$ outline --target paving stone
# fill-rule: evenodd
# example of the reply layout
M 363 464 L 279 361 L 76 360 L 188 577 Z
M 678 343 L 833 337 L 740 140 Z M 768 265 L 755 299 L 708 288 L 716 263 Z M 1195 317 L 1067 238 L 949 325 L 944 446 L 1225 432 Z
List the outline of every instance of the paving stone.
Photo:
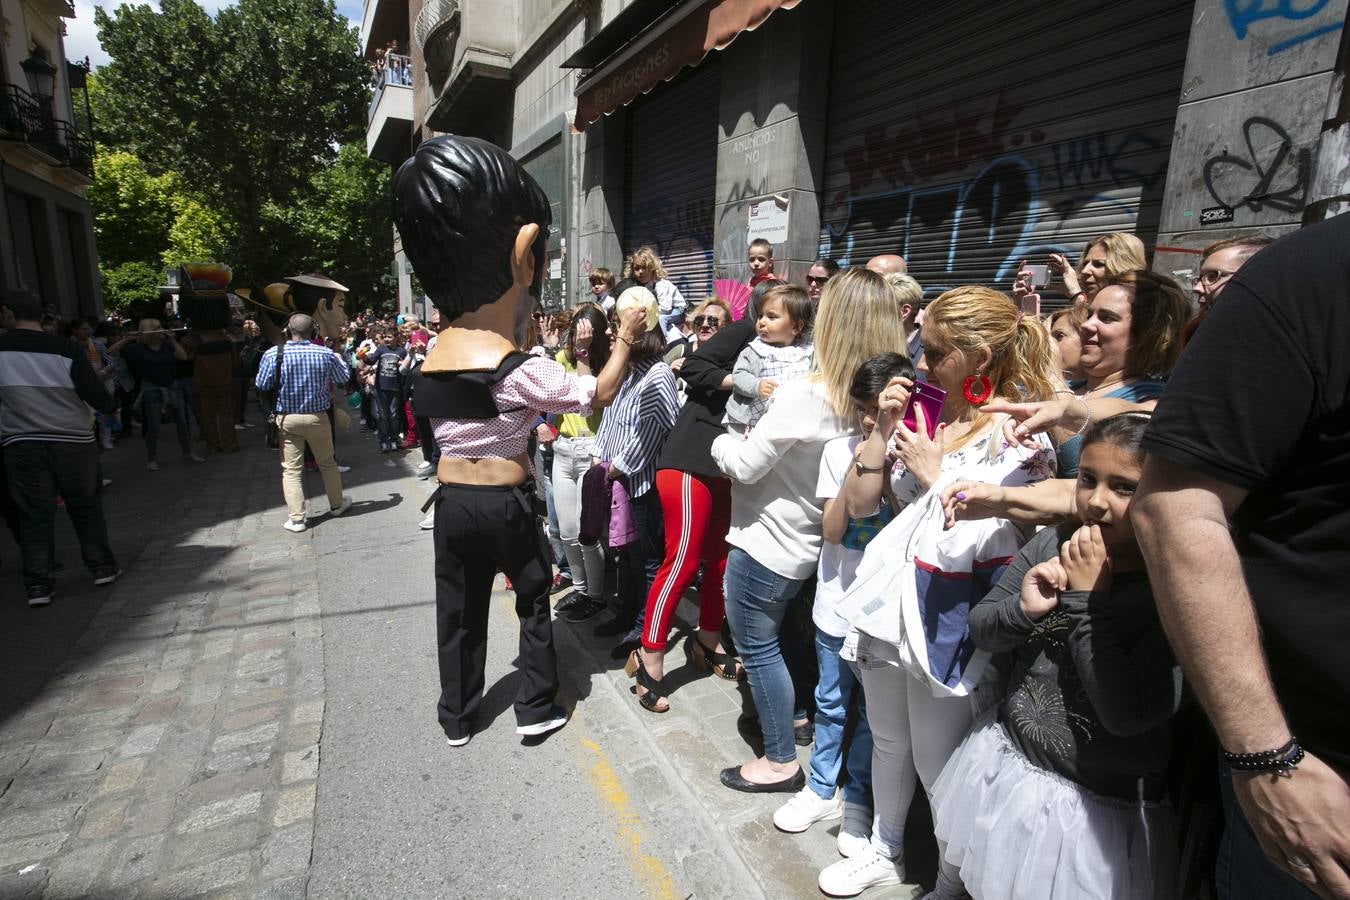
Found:
M 249 877 L 253 865 L 251 853 L 244 852 L 179 872 L 155 882 L 154 896 L 169 898 L 198 896 L 216 889 L 243 882 Z
M 252 744 L 272 742 L 277 736 L 280 729 L 279 723 L 271 722 L 250 729 L 221 736 L 214 741 L 211 748 L 213 752 L 222 752 L 241 748 Z
M 0 896 L 9 900 L 35 900 L 43 895 L 44 887 L 49 877 L 49 870 L 46 866 L 30 865 L 18 871 L 9 871 L 0 873 Z
M 0 816 L 0 834 L 9 838 L 33 835 L 69 829 L 82 807 L 80 803 L 72 803 L 35 809 L 10 809 Z
M 59 778 L 96 772 L 101 768 L 107 757 L 107 753 L 100 751 L 80 753 L 40 755 L 35 755 L 24 769 L 23 774 L 30 778 Z
M 3 792 L 3 801 L 6 806 L 14 808 L 22 807 L 33 808 L 40 806 L 73 802 L 83 802 L 101 779 L 101 773 L 70 778 L 50 779 L 32 779 L 25 772 L 16 777 L 8 789 Z
M 282 710 L 278 704 L 273 706 L 261 707 L 237 713 L 227 717 L 221 722 L 220 729 L 224 732 L 234 732 L 266 722 L 280 720 Z
M 0 842 L 0 867 L 7 868 L 13 867 L 18 868 L 49 858 L 58 852 L 67 839 L 68 831 L 54 831 Z
M 109 767 L 106 775 L 98 790 L 99 796 L 107 796 L 128 790 L 136 784 L 139 780 L 146 765 L 146 759 L 133 759 L 117 763 Z
M 147 724 L 160 722 L 170 719 L 174 711 L 180 703 L 182 698 L 177 695 L 171 695 L 150 702 L 143 707 L 133 720 L 134 724 Z
M 276 703 L 286 697 L 287 692 L 281 688 L 270 688 L 242 693 L 238 693 L 231 696 L 227 704 L 227 710 L 231 713 L 237 712 L 257 706 Z
M 162 672 L 155 677 L 151 687 L 151 692 L 156 694 L 177 691 L 181 685 L 183 678 L 183 672 L 179 670 Z
M 176 810 L 176 800 L 169 798 L 157 800 L 146 800 L 135 804 L 126 816 L 124 823 L 124 836 L 159 835 L 171 826 Z
M 272 833 L 263 846 L 261 877 L 266 880 L 304 873 L 308 868 L 312 851 L 312 829 L 307 826 L 295 826 Z
M 274 752 L 269 748 L 251 748 L 218 754 L 208 757 L 202 768 L 202 772 L 207 778 L 216 774 L 267 765 L 274 756 Z
M 284 788 L 278 798 L 273 823 L 277 827 L 284 827 L 293 823 L 312 818 L 316 797 L 316 784 L 312 782 L 305 784 Z
M 205 831 L 184 835 L 178 838 L 169 855 L 168 864 L 170 869 L 181 869 L 198 865 L 210 860 L 254 846 L 257 842 L 259 824 L 255 821 L 250 820 L 219 826 Z
M 271 773 L 268 767 L 256 767 L 233 773 L 225 773 L 203 778 L 195 782 L 187 791 L 185 798 L 188 803 L 195 804 L 211 803 L 237 796 L 262 788 L 270 777 Z
M 121 830 L 127 809 L 131 802 L 129 798 L 122 798 L 96 803 L 89 807 L 85 815 L 84 822 L 80 830 L 80 838 L 84 840 L 95 840 L 114 836 Z
M 286 753 L 282 760 L 282 784 L 288 784 L 299 781 L 316 779 L 318 774 L 320 751 L 319 745 L 315 744 L 301 750 Z
M 292 726 L 288 733 L 288 742 L 291 747 L 303 747 L 318 743 L 321 735 L 322 723 L 316 721 L 296 724 Z
M 137 727 L 132 730 L 118 751 L 121 757 L 137 756 L 152 752 L 160 743 L 168 727 L 167 722 Z
M 73 900 L 97 895 L 94 886 L 105 863 L 109 858 L 114 848 L 113 841 L 99 844 L 80 846 L 65 851 L 51 863 L 51 869 L 43 896 L 49 900 Z
M 245 795 L 207 804 L 196 809 L 179 824 L 177 829 L 181 834 L 204 830 L 233 819 L 256 814 L 261 805 L 262 793 L 254 792 Z
M 309 723 L 322 721 L 326 701 L 319 700 L 298 704 L 295 708 L 291 718 L 294 723 Z

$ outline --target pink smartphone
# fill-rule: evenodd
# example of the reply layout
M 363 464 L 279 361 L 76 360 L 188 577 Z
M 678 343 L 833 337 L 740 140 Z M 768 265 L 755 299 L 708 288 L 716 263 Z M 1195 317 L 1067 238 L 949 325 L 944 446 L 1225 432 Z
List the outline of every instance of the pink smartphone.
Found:
M 923 408 L 927 433 L 930 440 L 934 437 L 945 400 L 946 392 L 927 382 L 918 381 L 914 385 L 902 419 L 903 424 L 913 432 L 917 427 L 917 419 L 914 408 L 917 403 Z

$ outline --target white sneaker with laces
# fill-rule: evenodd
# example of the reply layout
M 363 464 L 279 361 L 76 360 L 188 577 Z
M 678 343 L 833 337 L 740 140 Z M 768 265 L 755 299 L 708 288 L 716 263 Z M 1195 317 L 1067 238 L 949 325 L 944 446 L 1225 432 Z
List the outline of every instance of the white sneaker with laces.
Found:
M 900 884 L 903 880 L 903 869 L 899 861 L 888 859 L 873 851 L 861 856 L 842 860 L 824 868 L 818 878 L 818 887 L 825 894 L 836 897 L 853 897 L 872 887 Z
M 838 819 L 842 814 L 842 802 L 836 791 L 829 799 L 820 798 L 809 785 L 795 794 L 773 814 L 773 823 L 779 830 L 790 833 L 798 833 L 806 831 L 811 825 L 817 822 Z
M 337 464 L 336 469 L 337 467 L 338 472 L 344 474 L 351 471 L 351 467 L 346 465 L 341 464 Z
M 307 526 L 305 521 L 296 521 L 288 519 L 283 526 L 286 530 L 296 533 L 299 533 L 305 531 Z
M 340 505 L 330 509 L 330 514 L 334 517 L 340 517 L 351 508 L 353 501 L 349 496 L 343 496 Z
M 419 524 L 419 528 L 423 530 L 433 530 L 435 523 L 435 511 L 427 515 Z
M 858 804 L 844 802 L 843 807 L 843 820 L 840 826 L 837 839 L 837 849 L 841 856 L 848 858 L 860 856 L 868 852 L 871 844 L 870 840 L 873 821 L 873 811 Z

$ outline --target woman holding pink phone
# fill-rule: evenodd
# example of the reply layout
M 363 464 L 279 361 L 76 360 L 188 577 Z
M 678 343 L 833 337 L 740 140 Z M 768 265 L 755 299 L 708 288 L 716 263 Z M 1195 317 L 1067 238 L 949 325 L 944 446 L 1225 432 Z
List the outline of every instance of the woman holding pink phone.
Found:
M 945 395 L 930 438 L 929 402 L 915 404 L 913 428 L 902 421 L 912 391 L 926 388 L 899 378 L 879 394 L 877 425 L 860 447 L 839 493 L 851 518 L 862 518 L 876 512 L 887 479 L 898 504 L 897 516 L 868 543 L 857 575 L 841 601 L 841 611 L 852 627 L 843 651 L 856 661 L 867 702 L 867 720 L 874 737 L 872 771 L 875 818 L 870 850 L 823 869 L 818 887 L 830 896 L 852 896 L 872 886 L 900 883 L 904 877 L 900 859 L 906 815 L 918 779 L 928 791 L 967 731 L 981 703 L 993 703 L 984 655 L 969 642 L 966 620 L 970 609 L 984 596 L 1025 540 L 1016 525 L 1000 518 L 960 524 L 945 531 L 941 491 L 958 477 L 1018 486 L 1053 476 L 1054 453 L 1044 437 L 1032 447 L 1008 441 L 1003 434 L 1004 417 L 984 414 L 979 407 L 992 400 L 1052 399 L 1058 380 L 1048 335 L 1037 319 L 1022 315 L 1009 297 L 986 287 L 966 286 L 946 292 L 927 308 L 920 372 Z M 960 882 L 955 868 L 943 863 L 937 896 L 959 896 Z

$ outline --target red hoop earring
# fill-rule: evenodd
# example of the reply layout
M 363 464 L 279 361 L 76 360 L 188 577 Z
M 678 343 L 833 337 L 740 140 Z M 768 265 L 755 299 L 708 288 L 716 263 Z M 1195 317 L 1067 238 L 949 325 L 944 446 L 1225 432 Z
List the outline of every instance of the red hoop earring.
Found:
M 963 394 L 966 400 L 972 405 L 978 406 L 988 400 L 992 393 L 993 385 L 989 378 L 981 374 L 968 376 L 965 380 L 963 386 Z M 972 391 L 972 387 L 978 380 L 980 384 L 980 392 L 977 394 Z

